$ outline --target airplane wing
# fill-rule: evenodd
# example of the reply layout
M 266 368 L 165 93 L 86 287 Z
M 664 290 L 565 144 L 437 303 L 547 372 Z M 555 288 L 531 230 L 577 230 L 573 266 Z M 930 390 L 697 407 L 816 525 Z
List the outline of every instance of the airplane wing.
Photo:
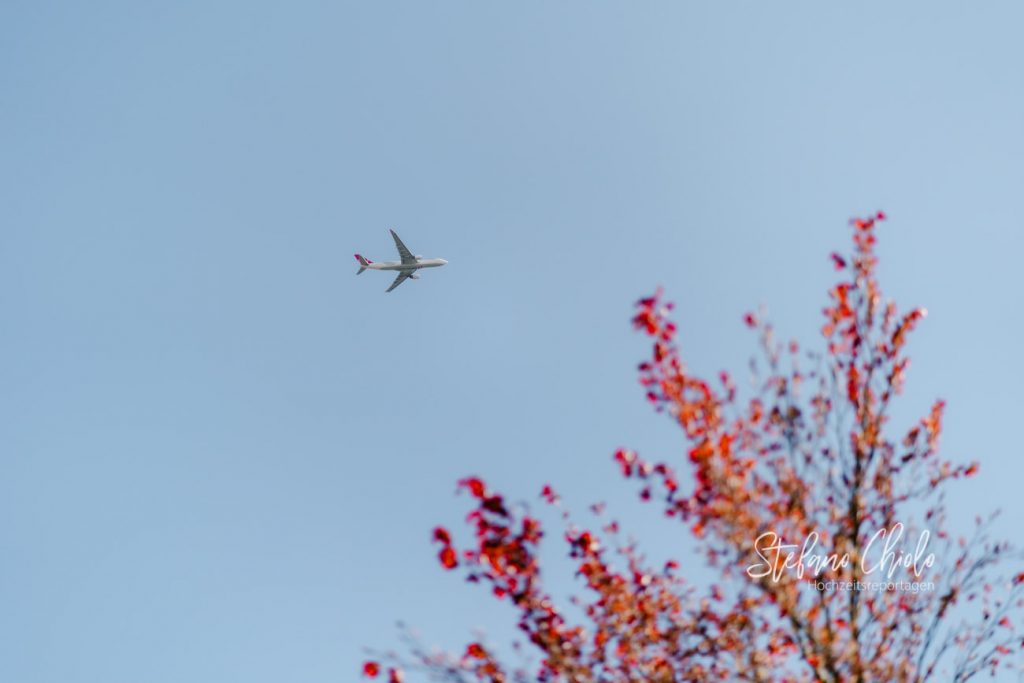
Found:
M 394 230 L 390 230 L 391 234 L 392 235 L 397 249 L 400 255 L 402 264 L 404 265 L 417 263 L 417 259 L 404 244 Z
M 406 271 L 402 270 L 404 271 L 400 271 L 396 278 L 390 286 L 385 292 L 390 292 L 404 282 L 404 281 L 412 276 L 412 271 Z

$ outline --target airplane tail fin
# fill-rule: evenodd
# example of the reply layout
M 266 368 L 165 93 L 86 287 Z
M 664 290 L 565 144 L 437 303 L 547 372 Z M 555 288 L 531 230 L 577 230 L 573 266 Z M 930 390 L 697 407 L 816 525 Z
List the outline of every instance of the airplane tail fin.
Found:
M 373 262 L 359 254 L 355 254 L 355 257 L 360 264 L 360 268 L 357 272 L 357 275 L 362 273 L 366 270 L 368 265 Z

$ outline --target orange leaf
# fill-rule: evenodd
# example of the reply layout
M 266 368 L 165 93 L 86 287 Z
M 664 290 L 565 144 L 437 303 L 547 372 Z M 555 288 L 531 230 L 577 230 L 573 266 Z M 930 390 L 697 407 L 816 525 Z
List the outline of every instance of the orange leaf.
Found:
M 470 643 L 467 647 L 465 658 L 486 659 L 486 652 L 480 644 L 476 643 Z
M 444 568 L 450 570 L 455 568 L 458 564 L 457 556 L 454 550 L 451 546 L 445 546 L 439 553 L 439 558 Z

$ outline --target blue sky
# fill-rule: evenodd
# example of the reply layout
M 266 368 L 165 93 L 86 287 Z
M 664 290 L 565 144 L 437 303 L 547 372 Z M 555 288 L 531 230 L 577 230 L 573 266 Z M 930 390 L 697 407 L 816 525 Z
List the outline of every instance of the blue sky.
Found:
M 482 626 L 501 643 L 512 615 L 437 566 L 428 531 L 438 522 L 457 528 L 467 502 L 452 495 L 456 478 L 479 473 L 515 499 L 530 500 L 549 481 L 577 508 L 605 499 L 653 553 L 694 558 L 682 532 L 637 506 L 609 460 L 615 447 L 629 445 L 654 458 L 682 453 L 677 431 L 645 406 L 633 372 L 646 344 L 628 329 L 631 302 L 661 284 L 676 302 L 686 356 L 697 370 L 741 369 L 755 346 L 740 317 L 764 303 L 782 333 L 811 341 L 832 275 L 827 254 L 847 244 L 847 217 L 883 209 L 892 217 L 882 228 L 883 286 L 906 305 L 927 305 L 930 314 L 911 345 L 914 363 L 898 419 L 908 422 L 938 395 L 948 399 L 946 454 L 983 462 L 980 476 L 957 487 L 953 509 L 965 515 L 1000 505 L 1010 521 L 1024 515 L 1015 427 L 1022 411 L 1020 190 L 1024 160 L 1021 11 L 1013 6 L 922 3 L 824 6 L 820 3 L 647 3 L 309 2 L 53 3 L 10 0 L 0 8 L 0 404 L 0 679 L 19 682 L 352 681 L 364 646 L 394 646 L 398 618 L 423 629 L 426 642 L 457 647 Z M 355 250 L 377 260 L 394 257 L 387 229 L 394 226 L 415 252 L 451 261 L 386 296 L 387 274 L 356 275 Z

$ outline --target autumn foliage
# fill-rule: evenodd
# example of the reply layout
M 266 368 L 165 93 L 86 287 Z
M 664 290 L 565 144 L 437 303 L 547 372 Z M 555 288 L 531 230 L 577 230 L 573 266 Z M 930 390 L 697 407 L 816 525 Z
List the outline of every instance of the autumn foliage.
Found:
M 686 582 L 680 561 L 649 567 L 633 544 L 622 542 L 614 520 L 590 531 L 567 523 L 562 541 L 585 591 L 574 600 L 584 617 L 570 618 L 542 586 L 537 549 L 544 535 L 540 521 L 527 510 L 515 509 L 478 477 L 463 479 L 458 487 L 471 501 L 469 542 L 458 546 L 447 529 L 432 531 L 441 567 L 464 575 L 513 608 L 528 648 L 539 656 L 536 668 L 506 667 L 485 643 L 470 642 L 463 652 L 443 655 L 419 653 L 365 662 L 363 675 L 398 681 L 413 670 L 433 680 L 502 682 L 511 681 L 959 681 L 1017 664 L 1024 641 L 1015 631 L 1011 615 L 1019 607 L 1024 573 L 999 579 L 997 565 L 1008 553 L 1008 545 L 989 541 L 980 517 L 974 538 L 954 538 L 947 532 L 943 492 L 955 479 L 976 475 L 978 463 L 955 464 L 937 455 L 944 403 L 938 400 L 924 417 L 894 438 L 888 424 L 889 407 L 901 390 L 910 361 L 906 348 L 910 334 L 926 315 L 925 309 L 901 310 L 883 298 L 876 276 L 876 235 L 883 215 L 852 221 L 852 253 L 830 255 L 840 280 L 828 293 L 821 351 L 802 353 L 796 342 L 779 343 L 771 325 L 750 313 L 743 321 L 759 338 L 761 358 L 755 366 L 755 390 L 744 396 L 728 373 L 711 379 L 690 373 L 681 357 L 670 306 L 659 293 L 638 302 L 632 324 L 651 340 L 651 356 L 639 365 L 639 378 L 650 404 L 678 424 L 683 436 L 682 456 L 672 462 L 652 462 L 625 448 L 614 453 L 614 465 L 641 497 L 698 539 L 707 561 L 723 578 L 722 583 L 700 588 Z M 815 537 L 818 553 L 850 558 L 822 570 L 749 572 L 759 561 L 756 544 L 767 535 L 797 546 Z M 905 538 L 929 538 L 934 565 L 910 548 L 892 557 L 873 577 L 866 555 L 878 532 L 900 524 Z M 894 582 L 887 589 L 831 590 L 818 581 L 863 582 Z M 557 492 L 548 484 L 539 496 L 546 505 L 561 506 Z M 921 584 L 921 591 L 898 587 L 898 582 Z

